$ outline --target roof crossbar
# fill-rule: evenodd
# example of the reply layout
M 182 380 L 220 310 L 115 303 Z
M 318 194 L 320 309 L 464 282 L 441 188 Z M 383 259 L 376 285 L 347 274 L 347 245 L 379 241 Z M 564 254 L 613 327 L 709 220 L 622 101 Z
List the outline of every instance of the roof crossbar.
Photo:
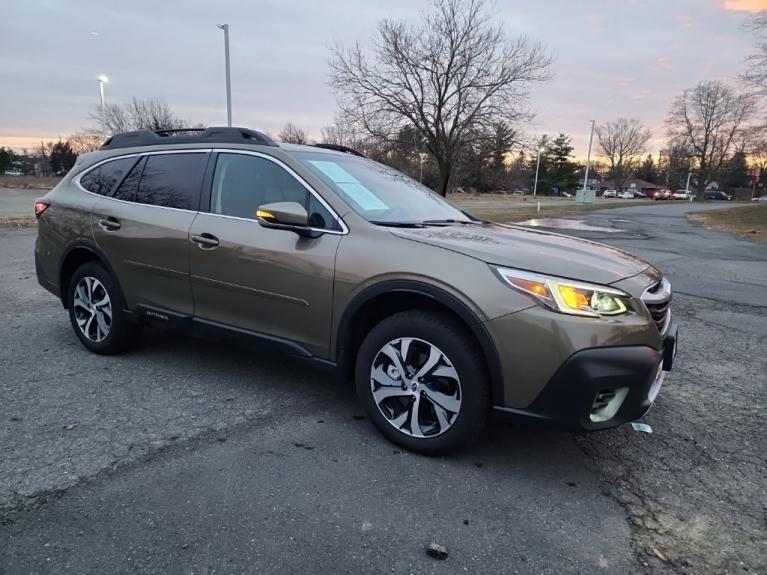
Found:
M 227 143 L 232 144 L 253 144 L 278 147 L 277 143 L 263 133 L 245 128 L 237 127 L 210 127 L 206 128 L 192 128 L 132 131 L 116 134 L 107 139 L 100 148 L 105 150 L 163 144 Z

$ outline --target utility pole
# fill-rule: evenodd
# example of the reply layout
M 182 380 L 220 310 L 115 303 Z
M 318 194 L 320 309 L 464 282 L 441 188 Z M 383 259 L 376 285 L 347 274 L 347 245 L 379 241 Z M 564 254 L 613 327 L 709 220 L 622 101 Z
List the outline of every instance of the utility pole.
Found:
M 689 189 L 691 177 L 693 160 L 691 158 L 690 163 L 690 165 L 688 170 L 688 174 L 686 182 L 685 192 L 686 196 L 689 196 Z
M 541 153 L 546 149 L 543 147 L 539 147 L 538 150 L 534 185 L 533 197 L 536 197 L 539 172 Z
M 232 125 L 232 115 L 231 92 L 230 60 L 229 33 L 229 24 L 221 24 L 216 26 L 224 32 L 225 54 L 226 85 L 227 113 L 227 124 L 230 128 Z
M 583 190 L 587 188 L 588 179 L 590 168 L 590 160 L 592 148 L 593 138 L 595 127 L 595 120 L 591 120 L 591 129 L 588 149 L 587 160 L 584 177 Z

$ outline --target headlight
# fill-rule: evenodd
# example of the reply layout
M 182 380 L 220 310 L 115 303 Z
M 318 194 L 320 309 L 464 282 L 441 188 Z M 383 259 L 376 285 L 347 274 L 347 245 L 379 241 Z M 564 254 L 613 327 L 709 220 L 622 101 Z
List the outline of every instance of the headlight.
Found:
M 574 315 L 593 317 L 622 315 L 628 312 L 627 304 L 630 299 L 629 295 L 620 290 L 604 286 L 583 283 L 506 268 L 491 266 L 500 278 L 511 287 L 530 296 L 538 303 L 553 310 Z

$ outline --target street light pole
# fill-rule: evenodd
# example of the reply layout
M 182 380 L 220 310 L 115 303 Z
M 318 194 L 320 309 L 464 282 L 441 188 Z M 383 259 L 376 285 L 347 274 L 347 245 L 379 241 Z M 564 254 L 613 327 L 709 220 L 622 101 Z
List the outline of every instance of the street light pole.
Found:
M 686 196 L 689 197 L 689 189 L 691 177 L 693 160 L 691 158 L 686 182 L 685 193 Z
M 592 148 L 593 138 L 595 126 L 595 120 L 591 120 L 591 130 L 588 151 L 587 157 L 587 161 L 584 178 L 583 189 L 584 191 L 587 187 L 588 177 L 590 169 L 590 160 Z
M 105 84 L 109 81 L 107 76 L 101 74 L 97 79 L 99 83 L 102 123 L 105 123 L 106 119 L 106 113 L 105 90 Z
M 231 92 L 230 61 L 229 34 L 229 24 L 221 24 L 216 26 L 224 32 L 225 54 L 226 85 L 227 113 L 227 125 L 231 127 L 232 125 L 232 115 Z
M 538 180 L 541 154 L 544 150 L 543 146 L 538 148 L 537 157 L 536 171 L 535 175 L 534 186 L 533 197 L 536 198 Z

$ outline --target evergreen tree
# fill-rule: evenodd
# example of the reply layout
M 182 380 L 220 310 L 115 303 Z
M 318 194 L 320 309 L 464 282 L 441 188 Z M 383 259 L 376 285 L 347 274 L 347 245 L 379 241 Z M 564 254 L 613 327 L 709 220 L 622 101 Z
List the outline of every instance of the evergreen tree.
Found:
M 62 174 L 68 172 L 74 165 L 77 158 L 77 154 L 73 150 L 69 142 L 64 142 L 61 140 L 51 146 L 49 155 L 51 168 L 54 174 Z
M 658 183 L 658 176 L 653 156 L 648 154 L 637 172 L 637 177 L 651 183 Z
M 9 148 L 0 147 L 0 174 L 4 173 L 6 170 L 10 170 L 13 166 L 16 159 L 16 154 Z
M 745 152 L 741 151 L 737 151 L 725 163 L 722 172 L 720 186 L 725 189 L 734 188 L 748 188 L 751 181 L 751 176 L 747 161 L 747 156 Z
M 573 148 L 570 137 L 561 133 L 549 144 L 549 152 L 547 160 L 550 183 L 552 187 L 556 188 L 560 191 L 573 190 L 578 186 L 578 164 L 573 161 L 572 156 Z

